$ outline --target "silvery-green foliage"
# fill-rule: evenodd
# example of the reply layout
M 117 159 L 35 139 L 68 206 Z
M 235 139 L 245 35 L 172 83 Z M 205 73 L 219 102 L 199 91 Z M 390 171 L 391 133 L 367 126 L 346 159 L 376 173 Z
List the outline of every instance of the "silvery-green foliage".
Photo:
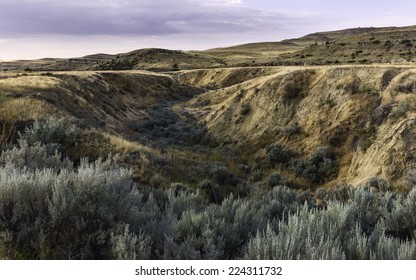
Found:
M 342 202 L 347 202 L 349 199 L 349 190 L 353 187 L 346 184 L 342 184 L 332 188 L 318 188 L 315 193 L 315 197 L 325 202 L 325 203 L 329 201 L 330 200 L 336 200 Z
M 361 224 L 362 230 L 368 234 L 371 232 L 377 223 L 381 216 L 379 205 L 379 198 L 380 194 L 374 192 L 367 188 L 357 187 L 359 188 L 349 188 L 349 195 L 350 199 L 349 201 L 357 210 L 357 216 L 353 217 Z
M 223 259 L 229 259 L 243 256 L 243 248 L 250 236 L 254 235 L 257 231 L 259 227 L 264 227 L 267 223 L 266 219 L 259 214 L 258 209 L 254 208 L 247 200 L 236 199 L 231 195 L 223 201 L 221 205 L 208 207 L 204 213 L 205 219 L 215 234 L 217 243 L 223 243 L 223 251 L 221 257 Z
M 131 212 L 140 196 L 133 186 L 130 171 L 119 167 L 110 160 L 105 161 L 99 160 L 92 163 L 82 160 L 79 167 L 74 169 L 71 164 L 65 161 L 59 161 L 61 155 L 57 154 L 48 157 L 44 146 L 37 144 L 33 146 L 22 145 L 18 148 L 2 153 L 2 160 L 15 159 L 0 168 L 0 231 L 8 237 L 4 244 L 28 258 L 41 258 L 46 255 L 50 258 L 108 258 L 110 233 L 118 223 L 127 220 Z M 30 160 L 33 155 L 40 155 L 37 159 Z
M 132 214 L 130 220 L 129 219 L 130 229 L 134 232 L 142 232 L 149 236 L 151 240 L 152 246 L 152 252 L 159 258 L 163 253 L 165 240 L 166 236 L 172 236 L 172 219 L 166 215 L 163 210 L 163 206 L 156 200 L 153 193 L 150 193 L 146 199 L 140 203 L 132 210 Z
M 205 211 L 208 206 L 206 199 L 201 195 L 199 191 L 182 191 L 176 192 L 173 190 L 167 190 L 168 199 L 164 213 L 164 220 L 163 218 L 165 233 L 164 231 L 165 242 L 163 250 L 163 258 L 168 259 L 199 259 L 216 258 L 219 254 L 221 245 L 219 244 L 215 234 L 210 227 L 209 223 L 206 216 Z
M 270 174 L 267 180 L 266 185 L 270 188 L 272 188 L 276 186 L 283 186 L 287 185 L 288 180 L 287 179 L 287 178 L 279 173 L 275 172 L 271 174 Z
M 392 193 L 387 189 L 343 186 L 318 190 L 314 195 L 279 186 L 272 189 L 252 191 L 252 195 L 240 199 L 232 195 L 210 204 L 201 192 L 181 183 L 172 184 L 169 190 L 141 188 L 139 193 L 129 170 L 121 168 L 112 160 L 89 162 L 82 158 L 77 168 L 56 151 L 50 152 L 52 146 L 38 143 L 31 145 L 22 139 L 17 147 L 3 152 L 0 158 L 0 240 L 3 248 L 1 257 L 24 258 L 42 258 L 97 259 L 106 258 L 129 259 L 241 259 L 416 259 L 415 234 L 416 188 L 407 194 Z M 320 201 L 319 207 L 313 201 Z
M 20 140 L 18 145 L 9 150 L 3 151 L 0 157 L 0 164 L 13 166 L 13 168 L 32 171 L 46 169 L 52 169 L 56 171 L 63 169 L 68 170 L 72 170 L 72 163 L 67 159 L 62 159 L 62 155 L 55 150 L 52 154 L 50 152 L 47 146 L 37 143 L 33 145 L 29 145 L 27 141 L 23 140 Z
M 110 160 L 105 161 L 97 160 L 96 162 L 90 163 L 82 159 L 80 165 L 76 171 L 70 172 L 61 171 L 56 177 L 56 181 L 49 200 L 49 211 L 51 219 L 51 226 L 59 229 L 71 227 L 71 230 L 59 232 L 54 231 L 57 245 L 61 247 L 65 244 L 75 244 L 75 248 L 70 249 L 71 253 L 76 252 L 82 258 L 105 257 L 106 244 L 108 240 L 110 231 L 116 226 L 118 222 L 127 220 L 131 210 L 140 198 L 139 193 L 134 189 L 129 170 L 119 168 Z M 104 255 L 100 256 L 101 249 Z
M 197 189 L 197 191 L 171 189 L 167 191 L 167 202 L 165 207 L 163 210 L 162 226 L 165 242 L 163 250 L 163 258 L 168 259 L 176 258 L 181 259 L 197 259 L 201 258 L 200 246 L 195 243 L 199 242 L 197 239 L 196 234 L 198 226 L 197 218 L 207 205 L 207 202 Z M 195 229 L 195 237 L 192 245 L 190 241 L 190 237 L 193 233 L 188 231 L 190 229 Z
M 299 192 L 284 186 L 278 186 L 269 191 L 261 192 L 257 193 L 252 197 L 250 202 L 253 208 L 259 208 L 259 216 L 263 217 L 270 223 L 283 219 L 287 219 L 288 215 L 291 213 L 295 213 L 298 209 L 306 204 L 310 207 L 312 207 L 312 199 L 307 193 Z
M 195 260 L 202 259 L 200 251 L 195 249 L 190 245 L 192 244 L 184 243 L 186 242 L 180 243 L 176 242 L 172 236 L 166 236 L 165 239 L 164 244 L 163 255 L 158 257 L 160 258 L 158 259 L 171 260 Z
M 406 239 L 412 238 L 414 241 L 416 238 L 416 186 L 406 195 L 398 195 L 397 199 L 393 203 L 393 208 L 388 213 L 385 220 L 386 228 L 387 232 L 391 233 L 401 238 Z
M 183 212 L 188 211 L 195 210 L 196 212 L 200 212 L 204 210 L 207 206 L 207 202 L 205 198 L 204 198 L 199 191 L 181 190 L 177 191 L 176 189 L 172 189 L 167 190 L 167 194 L 168 202 L 165 211 L 169 214 L 175 217 L 180 218 Z
M 370 259 L 375 260 L 408 260 L 416 258 L 416 244 L 414 240 L 405 242 L 397 238 L 385 235 L 384 226 L 381 221 L 376 226 L 373 232 L 368 236 L 363 234 L 359 224 L 357 224 L 353 235 L 346 242 L 347 259 L 353 259 L 366 260 Z
M 379 200 L 379 211 L 381 215 L 381 218 L 386 218 L 389 214 L 393 210 L 397 200 L 401 198 L 402 194 L 401 194 L 394 192 L 384 192 L 386 193 L 379 194 L 378 198 Z
M 8 164 L 5 168 L 0 168 L 0 230 L 7 239 L 3 240 L 6 246 L 10 244 L 19 251 L 19 254 L 30 256 L 32 249 L 39 250 L 45 241 L 46 235 L 46 229 L 44 220 L 48 215 L 48 209 L 47 198 L 54 184 L 54 174 L 51 169 L 34 171 L 22 170 L 18 169 Z
M 25 129 L 23 133 L 20 134 L 20 139 L 27 141 L 31 145 L 37 143 L 48 144 L 57 143 L 62 145 L 66 145 L 71 144 L 75 142 L 80 132 L 78 128 L 74 126 L 69 118 L 56 118 L 52 117 L 45 120 L 39 120 L 35 121 L 33 125 Z
M 375 229 L 369 237 L 368 240 L 368 247 L 370 251 L 370 255 L 369 259 L 378 260 L 396 260 L 415 259 L 416 255 L 416 244 L 414 240 L 404 242 L 404 241 L 397 238 L 385 235 L 384 226 L 380 224 Z
M 145 233 L 141 232 L 137 235 L 129 231 L 129 225 L 125 225 L 123 230 L 119 234 L 111 233 L 112 254 L 114 259 L 123 260 L 136 260 L 138 259 L 143 260 L 150 259 L 151 247 L 151 242 L 149 237 Z
M 209 223 L 207 223 L 205 214 L 200 213 L 196 213 L 192 210 L 184 213 L 181 218 L 177 223 L 173 225 L 173 235 L 166 238 L 164 253 L 164 259 L 215 259 L 219 258 L 222 251 L 222 245 L 221 240 L 219 240 L 215 233 L 210 227 Z
M 342 223 L 342 219 L 335 222 L 335 217 L 324 212 L 316 211 L 312 212 L 305 206 L 295 214 L 289 216 L 287 222 L 280 222 L 275 230 L 269 225 L 264 233 L 258 232 L 256 236 L 250 240 L 246 250 L 245 258 L 248 259 L 344 259 L 345 255 L 342 251 L 341 240 L 339 234 L 340 228 L 337 222 Z
M 412 227 L 411 210 L 414 205 L 412 197 L 413 193 L 401 198 L 389 193 L 375 193 L 365 188 L 349 189 L 349 198 L 345 203 L 334 200 L 329 200 L 325 208 L 321 210 L 305 206 L 289 216 L 287 220 L 281 218 L 273 224 L 269 224 L 266 230 L 259 231 L 255 237 L 251 238 L 246 248 L 244 257 L 248 259 L 369 259 L 414 259 L 416 255 L 416 246 L 415 239 L 411 236 L 404 239 L 386 233 L 390 226 L 384 224 L 384 216 L 391 211 L 391 215 L 385 222 L 392 223 L 392 214 L 395 218 L 402 217 L 390 228 L 397 228 L 399 223 L 406 226 L 406 233 Z M 392 208 L 392 203 L 398 204 Z

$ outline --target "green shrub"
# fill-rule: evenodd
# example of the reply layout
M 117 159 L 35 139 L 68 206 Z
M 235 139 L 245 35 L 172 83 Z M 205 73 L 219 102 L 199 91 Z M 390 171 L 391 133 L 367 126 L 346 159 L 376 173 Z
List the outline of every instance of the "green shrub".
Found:
M 280 173 L 275 172 L 271 174 L 270 174 L 267 180 L 266 185 L 270 188 L 272 188 L 278 186 L 285 186 L 287 183 L 288 182 L 286 177 L 280 174 Z
M 76 141 L 80 132 L 78 128 L 73 125 L 70 119 L 66 118 L 62 118 L 58 119 L 54 118 L 48 118 L 50 119 L 36 121 L 32 126 L 25 129 L 24 132 L 19 135 L 21 139 L 26 141 L 30 146 L 38 142 L 44 144 L 58 144 L 64 146 L 68 146 L 73 145 Z
M 266 160 L 269 165 L 273 167 L 277 165 L 283 166 L 287 166 L 289 162 L 293 155 L 292 151 L 278 144 L 273 144 L 275 145 L 270 145 L 266 147 Z
M 408 193 L 394 193 L 389 183 L 379 178 L 373 178 L 363 186 L 355 187 L 344 185 L 332 188 L 320 188 L 314 193 L 297 191 L 283 186 L 288 179 L 276 172 L 271 174 L 266 181 L 270 188 L 261 188 L 261 184 L 240 184 L 238 179 L 220 163 L 211 163 L 206 171 L 211 180 L 202 180 L 198 188 L 181 183 L 172 183 L 168 189 L 156 189 L 134 183 L 131 172 L 119 166 L 111 159 L 89 162 L 83 158 L 77 166 L 60 154 L 55 144 L 43 136 L 35 139 L 47 139 L 29 142 L 31 133 L 27 133 L 14 148 L 1 152 L 0 161 L 0 258 L 23 259 L 245 259 L 416 259 L 416 187 Z M 335 154 L 325 147 L 321 147 L 305 160 L 291 160 L 293 169 L 300 175 L 316 183 L 326 180 L 336 173 Z M 281 146 L 273 145 L 266 149 L 268 164 L 286 164 L 292 153 Z M 234 194 L 226 196 L 221 192 L 224 186 L 234 185 L 236 191 L 240 188 L 251 194 L 240 197 Z M 259 164 L 253 164 L 251 173 L 261 171 Z M 413 182 L 414 172 L 410 172 L 409 183 Z M 32 135 L 43 135 L 40 127 L 40 132 Z M 206 193 L 212 196 L 207 200 Z
M 331 218 L 329 215 L 324 214 L 328 212 L 309 212 L 308 208 L 305 207 L 296 214 L 289 217 L 288 221 L 279 223 L 276 229 L 272 229 L 269 225 L 264 233 L 259 233 L 249 241 L 245 255 L 245 259 L 270 259 L 274 260 L 281 259 L 345 259 L 345 253 L 343 253 L 339 233 L 340 228 L 336 226 L 335 221 L 330 221 L 338 217 Z
M 237 181 L 233 173 L 232 173 L 221 163 L 216 163 L 212 165 L 211 164 L 209 171 L 212 181 L 219 185 L 236 185 Z
M 46 156 L 46 147 L 37 145 L 33 147 L 21 145 L 19 149 L 10 150 L 2 154 L 2 159 L 9 156 L 15 161 L 8 161 L 4 167 L 0 168 L 0 230 L 5 237 L 3 241 L 8 250 L 23 258 L 57 258 L 61 259 L 74 258 L 80 259 L 103 258 L 112 258 L 109 242 L 111 233 L 118 233 L 119 226 L 125 223 L 129 217 L 133 205 L 140 197 L 133 187 L 130 171 L 117 167 L 110 159 L 104 162 L 100 160 L 93 163 L 82 160 L 79 167 L 74 169 L 71 164 L 65 161 L 59 162 L 61 156 L 57 154 L 50 156 Z M 42 155 L 34 163 L 28 162 L 30 156 L 36 154 Z M 31 168 L 26 168 L 26 164 Z
M 319 147 L 308 159 L 304 161 L 300 160 L 292 160 L 292 166 L 293 170 L 298 174 L 308 179 L 312 182 L 317 183 L 323 183 L 329 178 L 334 175 L 338 173 L 338 167 L 335 160 L 335 155 L 326 147 Z

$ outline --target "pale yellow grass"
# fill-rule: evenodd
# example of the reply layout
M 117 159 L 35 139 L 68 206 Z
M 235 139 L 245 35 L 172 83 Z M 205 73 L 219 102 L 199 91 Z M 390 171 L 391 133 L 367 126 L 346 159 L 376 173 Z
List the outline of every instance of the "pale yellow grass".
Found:
M 119 136 L 108 133 L 103 133 L 103 136 L 109 140 L 111 144 L 117 148 L 119 150 L 123 151 L 123 153 L 128 154 L 126 153 L 143 152 L 153 154 L 159 154 L 159 152 L 149 147 L 143 145 L 136 142 L 129 141 Z
M 51 115 L 55 112 L 49 105 L 42 101 L 25 97 L 22 98 L 12 99 L 2 101 L 0 107 L 0 118 L 4 121 L 30 120 L 34 120 L 47 117 Z
M 28 90 L 26 89 L 38 90 L 56 88 L 60 85 L 61 81 L 57 78 L 44 76 L 21 76 L 19 77 L 12 77 L 5 79 L 0 79 L 0 90 Z

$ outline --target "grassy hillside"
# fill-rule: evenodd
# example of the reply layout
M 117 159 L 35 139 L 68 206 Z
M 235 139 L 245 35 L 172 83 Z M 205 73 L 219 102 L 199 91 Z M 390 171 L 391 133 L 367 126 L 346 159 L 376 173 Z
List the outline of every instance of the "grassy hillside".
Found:
M 231 68 L 177 71 L 170 74 L 158 74 L 140 71 L 120 72 L 62 72 L 53 74 L 5 75 L 0 80 L 0 88 L 2 99 L 2 120 L 10 130 L 4 129 L 5 141 L 17 132 L 11 125 L 15 123 L 44 118 L 49 115 L 72 117 L 85 128 L 95 129 L 94 135 L 100 134 L 107 146 L 119 147 L 129 162 L 128 150 L 136 150 L 135 146 L 148 147 L 167 163 L 171 171 L 163 174 L 164 181 L 175 179 L 194 184 L 209 173 L 197 171 L 188 178 L 181 176 L 181 169 L 191 165 L 203 167 L 208 162 L 221 161 L 236 176 L 247 182 L 251 180 L 252 173 L 239 169 L 238 164 L 244 164 L 249 170 L 253 164 L 266 164 L 259 181 L 266 180 L 269 173 L 276 171 L 283 172 L 293 185 L 306 189 L 324 184 L 335 185 L 344 182 L 356 184 L 365 182 L 374 177 L 379 177 L 408 188 L 407 175 L 412 168 L 412 125 L 416 103 L 413 97 L 415 89 L 415 72 L 411 66 L 342 66 L 337 67 L 303 67 Z M 300 177 L 296 173 L 302 173 L 302 163 L 322 147 L 330 151 L 333 167 L 326 178 L 314 179 L 313 175 Z M 275 144 L 289 151 L 288 165 L 281 169 L 278 165 L 267 166 L 268 149 Z M 151 176 L 146 176 L 142 181 L 149 181 Z
M 10 71 L 24 71 L 28 72 L 35 71 L 65 71 L 84 70 L 88 70 L 93 66 L 101 63 L 109 61 L 117 56 L 114 55 L 104 54 L 96 54 L 92 55 L 88 55 L 83 57 L 77 58 L 64 59 L 58 58 L 47 58 L 35 60 L 0 61 L 0 70 L 5 72 Z
M 206 54 L 224 59 L 229 66 L 245 66 L 268 65 L 272 65 L 282 60 L 282 58 L 287 56 L 291 57 L 290 54 L 294 54 L 294 57 L 304 49 L 316 44 L 322 44 L 342 38 L 346 39 L 352 36 L 366 33 L 374 31 L 374 28 L 356 28 L 337 31 L 313 33 L 299 38 L 287 39 L 280 42 L 269 42 L 253 43 L 221 48 L 212 49 L 201 52 L 194 52 Z
M 123 54 L 118 55 L 115 59 L 97 66 L 97 70 L 130 70 L 139 69 L 153 71 L 173 71 L 181 69 L 210 68 L 219 67 L 224 65 L 224 63 L 221 59 L 202 54 L 195 54 L 181 51 L 177 51 L 162 49 L 142 49 Z
M 323 43 L 314 43 L 299 52 L 290 55 L 282 56 L 277 63 L 295 64 L 299 64 L 303 63 L 315 65 L 347 64 L 396 63 L 402 63 L 415 62 L 415 56 L 416 49 L 415 45 L 416 39 L 416 28 L 415 26 L 400 28 L 381 28 L 365 29 L 365 32 L 348 33 L 338 37 L 327 36 L 328 40 Z
M 2 132 L 0 162 L 0 258 L 23 259 L 332 259 L 416 259 L 414 200 L 415 196 L 414 141 L 416 72 L 411 66 L 371 66 L 275 67 L 231 68 L 177 71 L 165 75 L 142 71 L 106 71 L 9 74 L 0 76 L 0 115 Z M 297 242 L 287 245 L 288 237 Z

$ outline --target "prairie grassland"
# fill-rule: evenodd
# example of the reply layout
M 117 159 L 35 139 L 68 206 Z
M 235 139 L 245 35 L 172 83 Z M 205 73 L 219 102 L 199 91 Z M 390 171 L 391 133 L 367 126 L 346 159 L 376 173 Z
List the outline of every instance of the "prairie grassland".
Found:
M 13 121 L 22 120 L 20 121 L 29 120 L 35 120 L 49 117 L 57 113 L 55 109 L 41 100 L 34 99 L 26 97 L 22 97 L 22 98 L 3 100 L 0 105 L 0 119 L 4 121 Z
M 54 77 L 51 77 L 35 75 L 33 76 L 26 76 L 10 77 L 6 79 L 0 79 L 0 91 L 7 91 L 14 90 L 12 91 L 33 90 L 39 90 L 52 89 L 56 88 L 62 84 L 60 80 Z

